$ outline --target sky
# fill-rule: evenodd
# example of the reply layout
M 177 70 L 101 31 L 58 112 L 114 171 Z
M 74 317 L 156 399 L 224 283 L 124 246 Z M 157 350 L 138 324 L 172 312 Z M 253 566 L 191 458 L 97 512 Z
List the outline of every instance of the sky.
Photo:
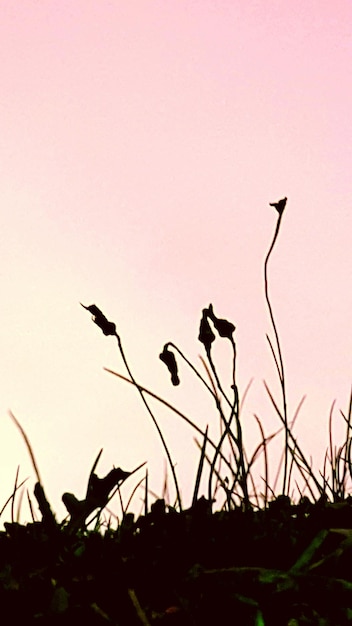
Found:
M 344 440 L 345 427 L 340 411 L 347 412 L 352 372 L 351 310 L 352 300 L 351 124 L 352 6 L 349 0 L 320 1 L 160 0 L 89 0 L 4 2 L 0 6 L 0 191 L 1 195 L 0 340 L 0 509 L 12 492 L 17 468 L 31 495 L 36 478 L 23 439 L 8 415 L 10 409 L 26 431 L 35 454 L 47 495 L 60 520 L 66 513 L 60 497 L 66 490 L 83 499 L 89 474 L 100 448 L 104 449 L 97 471 L 100 476 L 119 466 L 128 472 L 147 460 L 150 488 L 160 496 L 165 479 L 165 457 L 157 432 L 135 388 L 104 371 L 104 367 L 127 374 L 113 337 L 105 337 L 80 304 L 96 304 L 116 326 L 135 379 L 173 404 L 215 437 L 220 423 L 212 399 L 185 364 L 180 365 L 181 386 L 173 388 L 159 354 L 167 340 L 176 343 L 203 373 L 198 330 L 202 309 L 212 303 L 216 314 L 236 324 L 237 381 L 241 398 L 248 383 L 252 382 L 241 413 L 248 450 L 261 440 L 253 414 L 259 415 L 267 435 L 280 425 L 263 386 L 264 379 L 278 399 L 281 393 L 266 334 L 273 334 L 264 297 L 263 264 L 275 230 L 277 213 L 269 203 L 288 196 L 279 236 L 269 264 L 270 294 L 279 330 L 285 367 L 289 416 L 293 416 L 300 399 L 306 395 L 295 429 L 305 453 L 319 465 L 327 447 L 329 412 L 335 400 L 332 422 L 337 445 Z M 192 429 L 154 400 L 153 408 L 174 460 L 186 506 L 190 504 L 199 455 Z M 222 376 L 228 381 L 231 370 L 231 353 L 217 343 L 214 352 Z M 25 495 L 20 519 L 31 519 Z M 126 500 L 135 483 L 131 478 L 124 493 Z M 144 494 L 135 494 L 137 510 Z M 11 516 L 7 508 L 1 522 Z

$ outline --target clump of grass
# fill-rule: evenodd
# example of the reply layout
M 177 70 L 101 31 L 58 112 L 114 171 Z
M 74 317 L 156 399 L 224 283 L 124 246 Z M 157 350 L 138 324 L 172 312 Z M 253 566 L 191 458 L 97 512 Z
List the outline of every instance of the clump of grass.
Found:
M 295 486 L 301 498 L 307 493 L 314 502 L 323 497 L 329 497 L 334 501 L 346 497 L 349 481 L 352 475 L 351 449 L 352 445 L 351 426 L 351 412 L 352 392 L 347 415 L 341 414 L 346 423 L 346 442 L 336 449 L 332 441 L 332 410 L 329 422 L 329 448 L 326 454 L 323 471 L 316 474 L 293 433 L 293 427 L 305 398 L 303 398 L 289 421 L 284 364 L 279 334 L 269 290 L 269 262 L 278 238 L 287 200 L 283 199 L 271 204 L 277 212 L 277 220 L 273 237 L 264 261 L 264 292 L 273 332 L 273 340 L 266 334 L 281 386 L 281 400 L 277 402 L 266 383 L 265 387 L 281 425 L 274 433 L 266 435 L 262 421 L 258 415 L 254 415 L 259 430 L 260 440 L 252 455 L 248 457 L 242 431 L 240 394 L 236 380 L 236 343 L 234 338 L 236 327 L 232 322 L 216 315 L 212 304 L 203 309 L 200 321 L 198 340 L 202 343 L 205 354 L 201 359 L 206 376 L 192 363 L 178 346 L 170 341 L 165 344 L 159 356 L 168 369 L 173 386 L 181 385 L 177 360 L 182 360 L 212 398 L 220 420 L 220 434 L 216 441 L 209 435 L 209 424 L 204 431 L 188 416 L 136 380 L 127 359 L 120 335 L 116 332 L 116 327 L 95 304 L 83 307 L 91 313 L 94 322 L 106 336 L 113 336 L 117 341 L 118 349 L 127 372 L 127 376 L 106 368 L 107 372 L 132 385 L 136 388 L 156 429 L 164 450 L 175 489 L 176 507 L 180 513 L 183 509 L 180 486 L 171 453 L 154 412 L 149 405 L 148 398 L 156 399 L 195 430 L 199 438 L 194 438 L 200 454 L 193 491 L 192 506 L 197 502 L 206 465 L 209 469 L 207 481 L 207 498 L 210 506 L 215 502 L 220 503 L 220 507 L 229 510 L 239 508 L 245 511 L 254 508 L 267 508 L 270 501 L 280 495 L 287 497 L 292 493 L 292 480 L 296 470 L 300 479 L 300 485 L 295 478 Z M 224 389 L 212 352 L 213 343 L 220 340 L 229 341 L 232 352 L 232 383 L 230 389 Z M 27 447 L 37 479 L 37 498 L 47 517 L 50 515 L 35 457 L 28 438 L 16 417 L 10 412 L 11 418 L 19 429 Z M 283 430 L 284 442 L 282 456 L 274 482 L 269 485 L 269 465 L 268 446 Z M 124 515 L 135 493 L 144 486 L 144 511 L 148 511 L 149 476 L 147 472 L 132 492 L 127 507 L 123 504 L 118 482 L 113 493 L 119 492 L 121 511 Z M 77 511 L 80 505 L 82 523 L 93 512 L 92 503 L 85 507 L 74 500 L 71 494 L 64 494 L 64 501 L 70 515 L 79 518 Z M 262 457 L 264 466 L 263 489 L 258 490 L 253 470 Z M 15 495 L 20 489 L 16 479 L 14 490 L 2 510 L 12 501 L 12 519 Z M 88 483 L 86 501 L 95 467 L 100 457 L 100 452 L 93 467 Z M 277 494 L 277 484 L 281 472 L 283 477 L 281 490 Z M 111 498 L 105 494 L 101 501 L 107 505 Z M 326 475 L 328 462 L 330 466 L 330 476 Z M 248 391 L 248 387 L 243 394 L 243 401 Z M 88 514 L 82 517 L 82 509 Z
M 266 383 L 265 387 L 281 425 L 277 431 L 266 436 L 262 422 L 258 415 L 254 416 L 258 426 L 261 439 L 252 455 L 248 458 L 242 432 L 240 395 L 236 380 L 236 343 L 234 337 L 236 326 L 230 321 L 216 316 L 212 304 L 202 310 L 198 339 L 203 345 L 205 354 L 202 360 L 206 377 L 196 368 L 179 347 L 169 340 L 158 357 L 165 363 L 174 386 L 180 385 L 178 359 L 183 360 L 213 399 L 220 421 L 220 435 L 217 441 L 211 439 L 208 426 L 204 432 L 186 415 L 162 398 L 135 380 L 127 361 L 115 324 L 109 321 L 96 305 L 84 306 L 93 314 L 93 320 L 105 334 L 117 336 L 119 350 L 128 373 L 128 377 L 105 367 L 106 371 L 131 384 L 138 390 L 158 432 L 167 457 L 175 488 L 178 510 L 182 511 L 181 495 L 175 467 L 169 449 L 156 418 L 147 401 L 148 396 L 156 399 L 189 424 L 201 437 L 195 441 L 201 451 L 192 498 L 194 504 L 199 492 L 206 462 L 209 466 L 207 498 L 210 504 L 223 492 L 223 506 L 228 509 L 239 507 L 244 510 L 268 506 L 270 499 L 277 497 L 277 482 L 282 471 L 282 487 L 278 494 L 288 498 L 292 491 L 292 480 L 296 470 L 301 480 L 301 486 L 295 478 L 295 486 L 301 498 L 307 491 L 314 502 L 329 492 L 333 500 L 345 493 L 348 480 L 352 476 L 350 459 L 351 443 L 351 403 L 346 418 L 346 442 L 337 450 L 333 450 L 330 418 L 330 445 L 326 460 L 331 466 L 331 484 L 325 475 L 326 471 L 316 474 L 293 433 L 293 427 L 303 403 L 303 397 L 290 421 L 287 401 L 285 371 L 280 339 L 269 288 L 269 262 L 278 238 L 288 198 L 284 198 L 272 204 L 277 213 L 277 220 L 273 237 L 264 261 L 264 285 L 265 297 L 273 332 L 273 340 L 268 333 L 267 338 L 278 376 L 281 390 L 281 399 L 277 402 Z M 230 389 L 224 389 L 212 353 L 212 346 L 216 340 L 229 340 L 232 351 L 232 383 Z M 268 445 L 283 430 L 284 440 L 282 457 L 274 484 L 269 486 Z M 258 493 L 253 471 L 255 465 L 262 456 L 264 460 L 264 492 Z

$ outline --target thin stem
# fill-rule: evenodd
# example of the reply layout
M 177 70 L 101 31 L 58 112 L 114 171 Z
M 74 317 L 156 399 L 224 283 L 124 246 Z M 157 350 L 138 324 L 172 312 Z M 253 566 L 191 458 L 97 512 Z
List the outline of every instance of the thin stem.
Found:
M 265 484 L 264 505 L 266 509 L 268 505 L 268 465 L 267 444 L 267 440 L 265 437 L 264 431 L 263 427 L 259 418 L 255 413 L 254 416 L 258 424 L 261 433 L 264 456 L 264 480 Z
M 268 282 L 268 265 L 269 259 L 275 245 L 279 232 L 283 213 L 280 213 L 277 222 L 275 231 L 272 242 L 265 259 L 264 268 L 265 296 L 274 333 L 277 349 L 277 357 L 274 356 L 278 370 L 282 392 L 283 410 L 285 433 L 284 465 L 283 490 L 283 494 L 286 495 L 287 483 L 288 451 L 289 453 L 288 437 L 289 439 L 286 393 L 284 367 L 280 343 L 278 332 L 269 295 Z M 274 353 L 273 347 L 271 346 L 273 353 Z
M 173 348 L 181 357 L 187 364 L 206 387 L 211 394 L 214 395 L 214 393 L 212 389 L 196 368 L 192 363 L 184 354 L 178 347 L 177 345 L 169 341 L 166 345 L 169 347 Z
M 205 433 L 189 418 L 175 407 L 165 400 L 150 390 L 144 387 L 138 383 L 134 380 L 128 378 L 108 368 L 104 368 L 105 371 L 112 374 L 122 380 L 128 383 L 137 387 L 137 388 L 156 400 L 161 403 L 175 413 L 185 421 L 201 435 L 204 440 Z M 208 435 L 207 442 L 216 450 L 217 446 Z M 225 458 L 225 462 L 229 465 L 229 469 L 231 469 L 229 464 Z
M 174 465 L 164 437 L 155 417 L 146 400 L 144 394 L 142 390 L 136 382 L 131 371 L 126 358 L 119 335 L 116 332 L 116 336 L 118 343 L 119 349 L 124 363 L 128 373 L 133 383 L 137 388 L 151 418 L 156 428 L 164 448 L 170 466 L 174 481 L 176 491 L 177 499 L 180 511 L 182 511 L 182 503 L 176 474 Z

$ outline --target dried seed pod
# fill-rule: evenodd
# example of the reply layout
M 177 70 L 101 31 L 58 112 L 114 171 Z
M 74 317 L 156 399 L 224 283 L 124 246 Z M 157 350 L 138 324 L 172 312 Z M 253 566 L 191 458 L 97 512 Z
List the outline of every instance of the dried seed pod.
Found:
M 87 310 L 92 314 L 92 319 L 99 327 L 106 336 L 111 335 L 113 336 L 116 335 L 116 325 L 112 322 L 108 321 L 104 314 L 102 312 L 95 304 L 88 306 L 86 306 L 81 303 L 81 306 Z

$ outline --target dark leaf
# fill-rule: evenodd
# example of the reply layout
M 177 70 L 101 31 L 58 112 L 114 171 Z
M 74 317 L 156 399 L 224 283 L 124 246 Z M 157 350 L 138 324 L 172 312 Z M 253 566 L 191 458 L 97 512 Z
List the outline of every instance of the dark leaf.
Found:
M 88 485 L 86 501 L 87 501 L 96 506 L 103 507 L 108 502 L 109 495 L 113 488 L 126 479 L 130 474 L 130 472 L 126 472 L 120 468 L 113 468 L 104 478 L 100 478 L 94 473 L 91 475 L 89 485 Z
M 49 529 L 53 529 L 57 527 L 57 525 L 54 514 L 53 514 L 49 503 L 47 499 L 43 488 L 41 484 L 37 482 L 34 488 L 34 494 L 37 500 L 40 511 L 41 512 L 43 521 Z
M 78 500 L 74 494 L 70 493 L 63 493 L 62 500 L 69 513 L 71 518 L 68 527 L 72 531 L 76 530 L 84 525 L 85 521 L 90 514 L 98 508 L 103 509 L 106 505 L 109 499 L 110 494 L 114 487 L 119 486 L 132 472 L 126 472 L 120 468 L 114 468 L 104 478 L 99 478 L 96 474 L 92 473 L 89 480 L 86 498 L 83 500 Z
M 68 610 L 69 606 L 69 601 L 70 595 L 63 586 L 57 586 L 54 590 L 50 606 L 50 610 L 54 615 L 63 614 Z

